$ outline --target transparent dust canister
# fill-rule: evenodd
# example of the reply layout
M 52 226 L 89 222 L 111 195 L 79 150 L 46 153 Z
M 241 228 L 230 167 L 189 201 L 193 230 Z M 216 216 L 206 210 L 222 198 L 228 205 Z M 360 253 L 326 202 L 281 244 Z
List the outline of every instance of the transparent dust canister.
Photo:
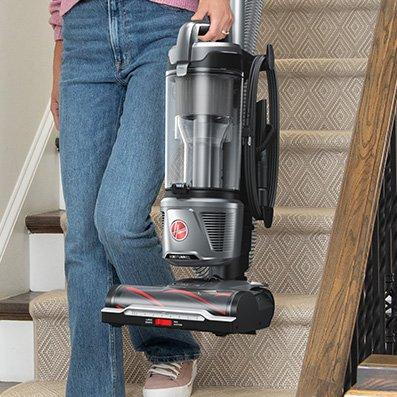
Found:
M 175 71 L 169 71 L 166 77 L 166 105 L 167 109 L 166 132 L 166 164 L 165 187 L 170 188 L 174 184 L 182 184 L 194 189 L 209 189 L 238 190 L 240 182 L 241 150 L 241 118 L 243 83 L 242 75 L 238 73 L 206 72 L 194 71 L 182 76 L 177 76 Z

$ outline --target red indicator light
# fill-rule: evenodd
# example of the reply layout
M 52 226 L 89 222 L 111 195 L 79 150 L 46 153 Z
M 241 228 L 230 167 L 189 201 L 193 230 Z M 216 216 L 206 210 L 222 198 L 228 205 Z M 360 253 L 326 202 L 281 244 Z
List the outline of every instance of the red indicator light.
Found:
M 158 319 L 154 319 L 154 324 L 155 326 L 159 326 L 168 327 L 173 325 L 173 321 L 169 319 L 160 319 L 156 318 Z

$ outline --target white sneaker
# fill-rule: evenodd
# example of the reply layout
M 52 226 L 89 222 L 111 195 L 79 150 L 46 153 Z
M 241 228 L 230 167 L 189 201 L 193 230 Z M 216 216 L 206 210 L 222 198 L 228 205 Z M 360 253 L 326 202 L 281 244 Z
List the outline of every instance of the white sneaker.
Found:
M 197 360 L 180 363 L 168 363 L 154 364 L 149 370 L 147 379 L 143 389 L 143 397 L 190 397 L 192 393 L 193 383 L 197 373 Z

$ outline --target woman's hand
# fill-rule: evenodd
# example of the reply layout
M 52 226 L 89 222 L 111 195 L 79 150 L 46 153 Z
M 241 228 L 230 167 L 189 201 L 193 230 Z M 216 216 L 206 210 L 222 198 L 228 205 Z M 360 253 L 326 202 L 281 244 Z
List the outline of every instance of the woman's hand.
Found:
M 54 50 L 53 65 L 53 81 L 51 97 L 51 107 L 50 105 L 51 110 L 57 130 L 59 130 L 59 92 L 62 57 L 63 47 L 63 41 L 56 41 Z
M 231 9 L 229 0 L 200 0 L 198 8 L 192 19 L 193 21 L 198 20 L 203 20 L 207 15 L 210 19 L 211 25 L 209 31 L 204 35 L 199 38 L 203 41 L 217 41 L 225 38 L 231 29 L 233 22 L 233 14 Z

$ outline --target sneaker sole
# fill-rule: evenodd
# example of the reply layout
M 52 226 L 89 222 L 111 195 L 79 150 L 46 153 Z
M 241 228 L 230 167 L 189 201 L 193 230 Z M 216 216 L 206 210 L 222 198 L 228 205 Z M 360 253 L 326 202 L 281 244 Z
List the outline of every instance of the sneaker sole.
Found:
M 173 388 L 159 389 L 143 389 L 143 397 L 190 397 L 192 393 L 193 385 L 195 379 L 197 374 L 197 362 L 193 367 L 192 379 L 189 383 L 183 386 Z

